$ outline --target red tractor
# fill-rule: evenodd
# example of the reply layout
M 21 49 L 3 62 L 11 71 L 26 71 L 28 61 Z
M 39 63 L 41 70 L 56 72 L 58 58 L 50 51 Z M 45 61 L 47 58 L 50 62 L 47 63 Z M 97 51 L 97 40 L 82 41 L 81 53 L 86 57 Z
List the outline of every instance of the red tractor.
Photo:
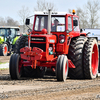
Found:
M 88 38 L 86 33 L 84 33 L 80 32 L 79 25 L 79 17 L 75 15 L 75 11 L 73 9 L 73 14 L 59 13 L 55 12 L 51 12 L 51 10 L 48 10 L 48 12 L 44 12 L 36 14 L 34 20 L 33 29 L 30 33 L 29 31 L 28 40 L 28 46 L 24 46 L 27 39 L 27 36 L 21 36 L 18 40 L 16 44 L 16 49 L 17 47 L 16 53 L 12 54 L 9 65 L 10 73 L 12 79 L 19 79 L 23 76 L 33 76 L 33 77 L 37 76 L 41 77 L 44 75 L 46 68 L 54 69 L 52 70 L 55 71 L 57 80 L 58 81 L 65 81 L 67 78 L 67 76 L 71 78 L 78 79 L 86 78 L 91 79 L 96 78 L 96 77 L 98 73 L 99 53 L 97 41 L 97 38 L 89 37 Z M 26 25 L 29 25 L 30 19 L 26 19 Z

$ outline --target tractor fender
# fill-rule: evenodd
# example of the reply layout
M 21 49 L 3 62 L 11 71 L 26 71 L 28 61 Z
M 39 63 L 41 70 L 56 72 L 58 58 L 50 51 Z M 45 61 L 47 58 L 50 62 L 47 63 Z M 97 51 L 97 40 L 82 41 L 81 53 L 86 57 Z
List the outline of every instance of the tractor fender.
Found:
M 12 44 L 14 45 L 18 39 L 19 37 L 20 36 L 16 36 L 14 39 Z
M 4 37 L 0 36 L 0 43 L 1 45 L 4 41 Z
M 95 38 L 97 41 L 98 43 L 98 37 L 87 36 L 89 40 L 89 38 Z
M 9 45 L 9 42 L 4 42 L 1 44 L 5 44 Z
M 9 48 L 11 44 L 9 43 L 11 42 L 4 42 L 1 44 L 7 44 L 8 48 L 8 52 L 9 50 Z

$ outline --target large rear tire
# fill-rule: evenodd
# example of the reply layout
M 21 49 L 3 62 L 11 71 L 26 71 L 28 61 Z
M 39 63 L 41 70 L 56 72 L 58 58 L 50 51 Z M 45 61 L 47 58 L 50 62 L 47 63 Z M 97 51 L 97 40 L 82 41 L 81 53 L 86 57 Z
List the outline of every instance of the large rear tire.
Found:
M 69 77 L 72 78 L 76 79 L 80 79 L 84 78 L 83 67 L 82 62 L 83 64 L 83 53 L 84 45 L 87 40 L 87 38 L 85 37 L 80 37 L 72 39 L 71 43 L 70 44 L 69 49 L 68 58 L 72 61 L 76 68 L 69 68 Z
M 95 38 L 92 38 L 88 39 L 89 40 L 85 43 L 84 52 L 84 61 L 83 59 L 84 63 L 83 64 L 84 68 L 84 72 L 85 78 L 91 79 L 96 78 L 98 71 L 99 57 L 99 55 L 98 50 L 99 52 L 98 47 L 97 40 Z
M 0 47 L 0 56 L 7 56 L 8 52 L 8 45 L 6 44 L 1 44 Z
M 68 61 L 67 56 L 62 55 L 58 57 L 56 68 L 56 73 L 57 81 L 65 81 L 67 79 L 68 71 Z
M 15 53 L 11 55 L 9 66 L 9 70 L 11 78 L 12 79 L 20 79 L 22 75 L 22 66 L 20 56 L 19 54 L 15 54 Z
M 15 44 L 14 53 L 20 54 L 20 49 L 26 46 L 26 44 L 28 41 L 28 36 L 26 36 L 22 35 L 16 42 Z

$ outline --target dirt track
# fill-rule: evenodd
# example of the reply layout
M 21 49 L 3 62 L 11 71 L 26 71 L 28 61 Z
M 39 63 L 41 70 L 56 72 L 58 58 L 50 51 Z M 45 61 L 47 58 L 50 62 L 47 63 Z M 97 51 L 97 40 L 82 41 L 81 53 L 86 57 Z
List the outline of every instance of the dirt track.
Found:
M 10 56 L 0 56 L 0 63 L 2 63 L 9 62 Z
M 43 78 L 33 79 L 35 78 L 25 78 L 22 80 L 12 80 L 10 79 L 9 70 L 3 70 L 1 71 L 0 72 L 0 99 L 3 100 L 97 100 L 95 99 L 100 100 L 100 78 L 99 78 L 92 80 L 77 80 L 67 79 L 66 82 L 57 82 L 56 77 L 54 76 L 45 75 L 45 77 Z

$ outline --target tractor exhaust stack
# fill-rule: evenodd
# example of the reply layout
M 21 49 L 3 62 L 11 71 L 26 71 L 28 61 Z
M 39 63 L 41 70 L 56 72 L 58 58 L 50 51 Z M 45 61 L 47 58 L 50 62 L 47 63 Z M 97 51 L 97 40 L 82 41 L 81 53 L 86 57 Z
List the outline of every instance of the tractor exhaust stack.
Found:
M 48 12 L 48 34 L 50 34 L 51 28 L 51 9 L 49 9 Z

